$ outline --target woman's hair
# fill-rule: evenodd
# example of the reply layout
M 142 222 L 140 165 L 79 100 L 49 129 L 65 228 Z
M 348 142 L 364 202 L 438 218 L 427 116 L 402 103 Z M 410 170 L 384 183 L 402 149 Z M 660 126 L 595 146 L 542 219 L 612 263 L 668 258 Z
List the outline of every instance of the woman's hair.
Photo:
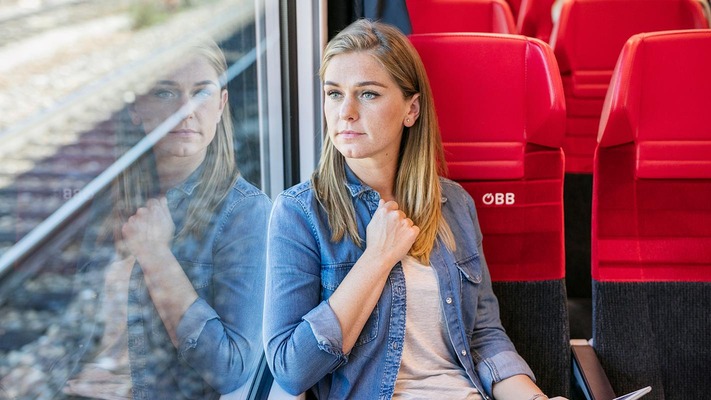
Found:
M 239 175 L 236 163 L 233 139 L 233 126 L 229 105 L 226 104 L 219 120 L 214 138 L 208 146 L 199 177 L 194 197 L 189 204 L 183 227 L 175 236 L 181 238 L 191 234 L 198 236 L 202 234 L 209 223 L 211 218 Z M 119 238 L 121 225 L 151 198 L 161 195 L 155 167 L 155 158 L 152 152 L 148 152 L 117 177 L 112 189 L 115 206 L 112 220 L 114 237 Z M 226 78 L 224 74 L 227 68 L 226 61 L 223 53 L 216 43 L 210 39 L 202 39 L 188 48 L 185 53 L 191 57 L 201 57 L 209 62 L 217 73 L 221 90 L 226 90 Z M 118 147 L 121 155 L 148 134 L 141 127 L 132 124 L 128 111 L 124 110 L 120 117 L 118 133 Z
M 352 23 L 331 40 L 325 49 L 319 73 L 322 81 L 331 60 L 338 55 L 359 52 L 367 53 L 375 58 L 399 86 L 406 100 L 419 93 L 420 113 L 412 127 L 404 127 L 400 148 L 394 195 L 401 209 L 421 230 L 409 253 L 422 262 L 429 263 L 429 257 L 438 235 L 451 250 L 455 245 L 451 231 L 442 214 L 439 174 L 444 174 L 445 168 L 441 139 L 429 83 L 424 66 L 418 54 L 405 35 L 395 28 L 386 24 L 363 19 Z M 335 147 L 329 135 L 325 134 L 321 157 L 318 168 L 311 177 L 318 199 L 327 211 L 329 224 L 332 230 L 332 241 L 339 241 L 347 234 L 358 246 L 363 244 L 358 232 L 353 204 L 345 183 L 345 158 Z

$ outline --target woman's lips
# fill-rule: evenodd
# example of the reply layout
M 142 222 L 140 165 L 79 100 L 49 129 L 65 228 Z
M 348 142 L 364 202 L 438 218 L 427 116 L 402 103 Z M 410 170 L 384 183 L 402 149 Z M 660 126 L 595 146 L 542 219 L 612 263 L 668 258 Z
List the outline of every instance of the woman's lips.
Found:
M 199 132 L 189 129 L 176 129 L 171 131 L 170 130 L 170 134 L 180 135 L 184 135 L 184 136 L 197 134 Z
M 351 138 L 355 138 L 364 135 L 364 133 L 348 130 L 344 130 L 339 133 L 339 137 L 340 136 L 347 139 Z

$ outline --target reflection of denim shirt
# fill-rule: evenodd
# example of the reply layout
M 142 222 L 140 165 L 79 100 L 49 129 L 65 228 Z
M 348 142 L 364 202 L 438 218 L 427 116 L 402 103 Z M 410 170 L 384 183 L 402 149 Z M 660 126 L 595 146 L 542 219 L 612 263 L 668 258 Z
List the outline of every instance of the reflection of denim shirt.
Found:
M 333 244 L 326 212 L 318 202 L 310 182 L 305 182 L 285 191 L 277 199 L 273 207 L 269 230 L 264 335 L 267 359 L 276 380 L 284 389 L 294 394 L 313 388 L 318 398 L 388 399 L 392 397 L 399 368 L 404 340 L 406 304 L 404 274 L 399 262 L 392 270 L 377 304 L 350 353 L 342 353 L 342 333 L 336 316 L 327 301 L 364 251 L 348 239 Z M 490 396 L 493 383 L 517 374 L 533 375 L 526 363 L 517 353 L 501 326 L 497 301 L 492 291 L 489 273 L 481 249 L 482 236 L 472 198 L 457 184 L 442 177 L 443 212 L 456 240 L 456 251 L 450 252 L 441 242 L 437 243 L 430 257 L 431 264 L 436 272 L 450 343 L 468 376 L 481 393 Z M 347 167 L 347 186 L 352 196 L 360 235 L 365 238 L 366 227 L 378 206 L 379 194 L 359 181 Z
M 128 299 L 128 337 L 133 399 L 201 399 L 218 398 L 220 393 L 227 393 L 242 385 L 253 371 L 262 353 L 261 327 L 265 270 L 265 247 L 267 224 L 271 203 L 267 196 L 243 179 L 239 178 L 214 215 L 202 237 L 191 237 L 172 243 L 172 251 L 200 297 L 186 311 L 177 328 L 178 350 L 172 343 L 161 319 L 150 298 L 140 266 L 135 265 L 131 274 Z M 168 205 L 178 233 L 183 224 L 185 212 L 197 186 L 197 173 L 193 173 L 186 182 L 167 192 Z

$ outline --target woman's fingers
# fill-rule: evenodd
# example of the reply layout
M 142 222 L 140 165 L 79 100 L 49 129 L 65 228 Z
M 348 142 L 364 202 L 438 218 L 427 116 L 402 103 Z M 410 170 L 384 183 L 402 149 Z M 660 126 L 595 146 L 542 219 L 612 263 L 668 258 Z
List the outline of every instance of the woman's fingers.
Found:
M 409 251 L 416 239 L 420 231 L 411 219 L 401 210 L 396 202 L 392 201 L 385 202 L 381 199 L 379 206 L 367 228 L 366 239 L 367 248 L 378 251 L 383 256 L 389 258 L 395 263 L 404 257 Z
M 149 199 L 144 207 L 138 208 L 135 214 L 129 218 L 122 228 L 122 233 L 124 241 L 131 252 L 135 255 L 139 254 L 145 251 L 149 251 L 157 246 L 162 246 L 169 245 L 172 239 L 175 227 L 168 208 L 166 198 L 159 199 Z

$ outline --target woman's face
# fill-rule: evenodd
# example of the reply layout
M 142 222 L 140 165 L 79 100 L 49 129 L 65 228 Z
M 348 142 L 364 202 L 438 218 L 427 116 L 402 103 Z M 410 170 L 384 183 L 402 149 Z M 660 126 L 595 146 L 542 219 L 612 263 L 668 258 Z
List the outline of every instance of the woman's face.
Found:
M 155 145 L 154 150 L 158 157 L 186 157 L 204 159 L 207 147 L 213 139 L 224 108 L 227 101 L 227 90 L 221 90 L 217 73 L 207 60 L 201 57 L 195 57 L 156 84 L 148 93 L 137 98 L 132 111 L 131 116 L 135 123 L 140 123 L 148 134 L 188 102 L 193 102 L 195 109 Z
M 398 154 L 404 126 L 412 126 L 419 112 L 419 94 L 405 100 L 401 90 L 384 67 L 368 52 L 353 52 L 339 55 L 332 58 L 324 72 L 324 88 L 325 96 L 324 111 L 328 128 L 328 134 L 338 151 L 348 159 L 370 159 L 379 163 L 384 162 L 390 164 L 397 161 Z

